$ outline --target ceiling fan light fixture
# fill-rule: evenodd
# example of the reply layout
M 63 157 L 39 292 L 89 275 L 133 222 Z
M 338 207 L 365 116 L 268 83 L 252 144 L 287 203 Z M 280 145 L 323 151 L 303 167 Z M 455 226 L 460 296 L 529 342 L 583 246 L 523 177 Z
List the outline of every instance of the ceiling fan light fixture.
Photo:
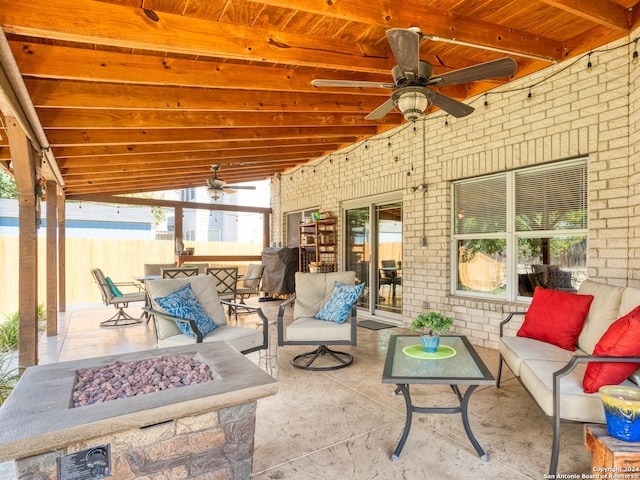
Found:
M 430 101 L 426 94 L 420 89 L 408 89 L 410 90 L 398 91 L 399 95 L 395 100 L 395 104 L 397 108 L 403 115 L 406 120 L 414 122 L 420 118 L 425 110 L 429 105 Z
M 210 198 L 214 200 L 216 200 L 220 199 L 223 193 L 223 191 L 219 189 L 210 187 L 208 189 L 207 187 L 207 192 Z

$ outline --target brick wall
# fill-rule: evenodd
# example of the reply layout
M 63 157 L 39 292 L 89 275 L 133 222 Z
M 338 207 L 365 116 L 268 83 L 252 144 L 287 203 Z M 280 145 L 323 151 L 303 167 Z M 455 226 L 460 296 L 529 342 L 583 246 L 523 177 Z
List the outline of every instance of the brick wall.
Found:
M 589 156 L 589 229 L 588 274 L 590 278 L 616 285 L 640 287 L 640 81 L 640 65 L 631 64 L 632 45 L 592 55 L 593 70 L 587 71 L 586 60 L 570 60 L 514 82 L 489 94 L 485 108 L 483 95 L 470 102 L 477 110 L 467 118 L 456 119 L 437 112 L 414 124 L 406 124 L 283 175 L 272 187 L 273 241 L 285 241 L 284 218 L 287 212 L 316 206 L 336 213 L 341 226 L 341 202 L 394 191 L 401 192 L 404 206 L 403 298 L 403 317 L 407 324 L 422 308 L 422 301 L 428 300 L 432 307 L 456 315 L 455 332 L 468 335 L 473 343 L 496 348 L 499 322 L 507 311 L 526 306 L 452 296 L 450 292 L 450 181 L 584 155 Z M 408 189 L 424 180 L 429 185 L 427 194 L 411 193 Z M 606 47 L 621 47 L 640 33 L 640 29 L 628 38 Z M 427 246 L 419 246 L 424 227 L 427 237 Z M 423 156 L 423 140 L 427 147 Z

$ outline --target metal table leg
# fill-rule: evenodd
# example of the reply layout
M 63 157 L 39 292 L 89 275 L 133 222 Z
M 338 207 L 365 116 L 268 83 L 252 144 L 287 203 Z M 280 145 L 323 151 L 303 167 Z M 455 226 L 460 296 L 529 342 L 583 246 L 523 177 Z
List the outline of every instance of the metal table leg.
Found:
M 420 407 L 412 404 L 408 384 L 397 384 L 393 395 L 396 395 L 400 392 L 403 394 L 406 408 L 406 416 L 405 425 L 401 437 L 391 458 L 392 461 L 397 461 L 406 441 L 408 437 L 411 425 L 413 412 L 420 413 L 438 413 L 442 414 L 461 413 L 463 425 L 467 436 L 478 454 L 483 461 L 488 461 L 488 456 L 484 451 L 475 437 L 470 426 L 468 414 L 468 406 L 471 395 L 478 385 L 470 385 L 462 396 L 457 385 L 451 385 L 452 389 L 458 398 L 460 405 L 456 407 Z

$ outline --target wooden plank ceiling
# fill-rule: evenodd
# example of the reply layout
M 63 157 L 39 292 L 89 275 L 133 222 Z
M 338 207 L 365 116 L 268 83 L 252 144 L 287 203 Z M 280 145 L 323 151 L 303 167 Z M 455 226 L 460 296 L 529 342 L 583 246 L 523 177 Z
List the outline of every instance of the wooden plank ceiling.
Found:
M 65 183 L 66 195 L 120 194 L 204 186 L 212 174 L 210 165 L 221 164 L 219 176 L 229 183 L 261 180 L 403 123 L 402 115 L 394 112 L 378 121 L 366 121 L 365 116 L 390 97 L 390 89 L 317 88 L 310 85 L 313 78 L 378 81 L 392 84 L 390 72 L 395 62 L 385 34 L 387 28 L 417 26 L 426 34 L 509 51 L 518 64 L 515 79 L 551 65 L 532 56 L 563 61 L 628 35 L 640 23 L 637 0 L 366 0 L 71 0 L 0 0 L 0 21 Z M 421 59 L 431 63 L 438 74 L 503 57 L 503 52 L 424 39 L 420 47 Z M 442 93 L 463 100 L 511 80 L 504 78 L 439 89 Z M 0 165 L 9 170 L 11 159 L 4 134 L 0 144 Z

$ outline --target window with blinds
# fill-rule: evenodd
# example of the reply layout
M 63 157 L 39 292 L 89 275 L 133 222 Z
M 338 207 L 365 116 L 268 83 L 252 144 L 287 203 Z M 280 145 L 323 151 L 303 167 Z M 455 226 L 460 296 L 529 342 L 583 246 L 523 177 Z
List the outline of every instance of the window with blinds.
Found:
M 586 275 L 588 203 L 587 158 L 583 158 L 455 182 L 452 187 L 453 204 L 452 219 L 452 293 L 512 300 L 531 297 L 536 286 L 574 292 Z

